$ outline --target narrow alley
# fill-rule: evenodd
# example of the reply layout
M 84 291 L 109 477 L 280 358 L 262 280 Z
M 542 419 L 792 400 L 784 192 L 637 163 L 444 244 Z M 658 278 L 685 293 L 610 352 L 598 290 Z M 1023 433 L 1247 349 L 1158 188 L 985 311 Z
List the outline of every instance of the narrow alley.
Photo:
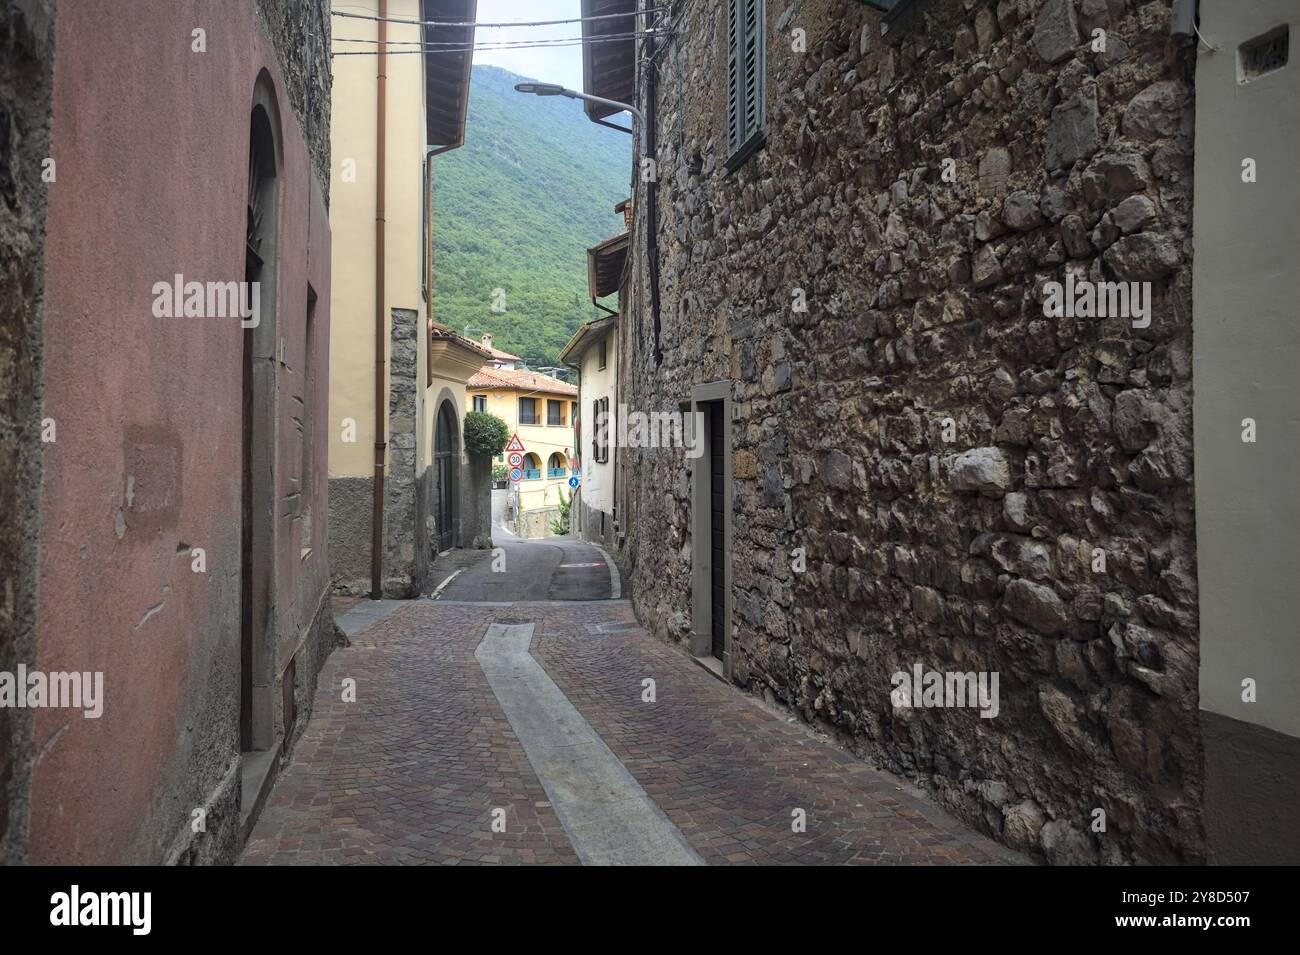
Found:
M 453 864 L 1009 863 L 1020 857 L 959 823 L 922 796 L 716 678 L 682 653 L 652 639 L 636 623 L 627 600 L 581 599 L 609 585 L 603 562 L 588 560 L 592 546 L 531 540 L 504 544 L 509 572 L 493 575 L 484 561 L 449 586 L 438 600 L 406 601 L 350 638 L 351 646 L 334 651 L 321 673 L 312 717 L 245 847 L 242 864 Z M 484 657 L 498 633 L 528 631 L 503 668 Z M 545 588 L 579 598 L 536 599 Z M 355 681 L 355 702 L 343 700 L 345 680 Z M 509 685 L 515 670 L 524 686 Z
M 1269 925 L 1276 869 L 1300 864 L 1300 399 L 1294 275 L 1300 258 L 1300 66 L 1288 57 L 1295 0 L 0 0 L 0 873 L 4 913 L 40 930 L 103 925 L 188 938 L 193 899 L 221 898 L 229 881 L 275 905 L 283 933 L 334 927 L 321 898 L 344 898 L 369 929 L 420 923 L 432 886 L 410 866 L 889 865 L 899 870 L 837 877 L 907 926 L 1008 923 L 1033 938 L 1091 928 Z M 391 867 L 374 871 L 277 873 L 279 865 Z M 621 878 L 576 873 L 634 900 Z

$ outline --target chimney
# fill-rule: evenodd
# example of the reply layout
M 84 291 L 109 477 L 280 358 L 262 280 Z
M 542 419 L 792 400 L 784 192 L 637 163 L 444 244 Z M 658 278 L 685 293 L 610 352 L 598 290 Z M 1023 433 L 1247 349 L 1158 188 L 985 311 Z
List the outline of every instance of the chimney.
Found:
M 483 348 L 490 350 L 492 349 L 492 337 L 491 333 L 484 333 L 481 338 L 481 344 Z

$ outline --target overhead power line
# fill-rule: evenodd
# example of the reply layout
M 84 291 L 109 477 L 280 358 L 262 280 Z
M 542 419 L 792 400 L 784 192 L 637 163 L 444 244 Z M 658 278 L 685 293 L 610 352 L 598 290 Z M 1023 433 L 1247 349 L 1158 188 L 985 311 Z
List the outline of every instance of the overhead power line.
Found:
M 397 45 L 417 45 L 426 50 L 434 50 L 446 47 L 454 47 L 460 50 L 468 49 L 472 45 L 476 47 L 481 45 L 504 46 L 528 46 L 540 44 L 602 42 L 633 39 L 651 35 L 647 30 L 616 34 L 609 34 L 593 37 L 540 38 L 533 40 L 484 40 L 471 42 L 463 40 L 452 41 L 416 40 L 379 40 L 372 38 L 332 37 L 338 42 Z
M 519 21 L 492 23 L 461 21 L 425 21 L 407 18 L 386 17 L 337 11 L 331 11 L 332 16 L 345 18 L 434 27 L 466 27 L 489 28 L 528 27 L 544 26 L 586 22 L 617 18 L 630 19 L 638 13 L 648 13 L 672 9 L 668 6 L 659 6 L 632 13 L 605 14 L 565 19 L 527 22 Z
M 579 46 L 590 43 L 621 42 L 646 36 L 665 36 L 664 32 L 615 35 L 602 37 L 528 41 L 506 41 L 499 43 L 487 43 L 468 46 L 463 44 L 452 46 L 422 43 L 418 49 L 384 50 L 355 50 L 331 51 L 331 56 L 364 55 L 376 56 L 383 52 L 388 55 L 438 53 L 460 53 L 504 49 L 549 48 Z M 350 42 L 366 42 L 376 44 L 380 41 L 364 40 L 356 40 Z M 384 41 L 386 45 L 390 45 L 396 41 Z M 408 41 L 416 44 L 421 41 Z M 347 38 L 335 38 L 343 41 Z

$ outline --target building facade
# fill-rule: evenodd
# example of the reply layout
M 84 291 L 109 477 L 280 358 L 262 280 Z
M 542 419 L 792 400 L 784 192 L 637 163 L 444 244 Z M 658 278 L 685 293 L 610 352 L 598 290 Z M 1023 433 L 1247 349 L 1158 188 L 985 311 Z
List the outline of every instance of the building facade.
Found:
M 6 413 L 5 436 L 41 458 L 19 476 L 32 538 L 17 570 L 5 565 L 5 581 L 15 581 L 17 638 L 0 640 L 0 714 L 6 793 L 0 845 L 7 862 L 92 864 L 233 861 L 269 781 L 307 719 L 321 662 L 334 645 L 324 527 L 327 360 L 330 338 L 329 120 L 329 18 L 325 4 L 251 0 L 223 6 L 219 19 L 202 3 L 7 4 L 5 22 L 26 57 L 3 67 L 28 71 L 20 120 L 24 229 L 45 247 L 43 268 L 22 273 L 22 296 L 43 324 L 28 324 L 32 378 L 17 383 L 29 398 L 26 421 Z M 31 682 L 82 704 L 13 709 L 19 669 Z M 28 190 L 39 180 L 45 209 Z
M 552 377 L 531 371 L 498 367 L 484 367 L 469 379 L 466 390 L 470 410 L 486 411 L 503 419 L 512 435 L 518 435 L 523 447 L 522 479 L 511 484 L 508 511 L 520 537 L 541 537 L 551 535 L 551 521 L 559 517 L 562 502 L 570 499 L 569 477 L 574 444 L 573 417 L 577 409 L 578 388 Z
M 619 326 L 625 321 L 621 313 L 601 304 L 598 300 L 618 293 L 621 309 L 624 297 L 629 238 L 626 230 L 587 250 L 589 293 L 593 304 L 610 314 L 583 324 L 562 350 L 558 359 L 576 369 L 579 375 L 579 411 L 575 426 L 576 457 L 581 483 L 572 500 L 572 532 L 581 537 L 617 549 L 625 539 L 619 523 L 619 448 L 616 440 L 620 407 L 619 378 Z M 623 214 L 625 227 L 631 224 L 630 201 L 624 200 L 614 210 Z M 584 420 L 587 424 L 585 433 L 580 425 Z
M 699 413 L 705 454 L 692 460 L 683 449 L 620 448 L 634 608 L 648 629 L 714 664 L 727 679 L 834 733 L 863 756 L 922 785 L 962 818 L 1012 846 L 1059 863 L 1298 861 L 1300 824 L 1285 792 L 1299 753 L 1292 477 L 1297 415 L 1283 366 L 1296 360 L 1280 260 L 1296 256 L 1295 185 L 1274 172 L 1297 132 L 1296 71 L 1285 67 L 1294 4 L 1201 2 L 1199 35 L 1163 0 L 736 1 L 726 4 L 674 4 L 630 57 L 587 57 L 586 91 L 625 102 L 630 83 L 646 120 L 636 172 L 628 300 L 619 323 L 620 379 L 629 408 Z M 980 710 L 896 693 L 910 674 L 1000 678 L 997 704 Z M 585 13 L 629 13 L 590 28 L 630 33 L 637 2 L 586 0 Z
M 574 367 L 579 375 L 579 423 L 575 428 L 577 472 L 581 482 L 572 499 L 572 532 L 583 539 L 613 546 L 618 536 L 615 502 L 618 448 L 613 438 L 618 409 L 617 382 L 617 316 L 607 316 L 582 325 L 560 355 L 560 360 Z
M 331 221 L 336 232 L 350 236 L 346 247 L 337 246 L 334 264 L 335 346 L 330 355 L 330 509 L 331 573 L 336 592 L 406 598 L 424 592 L 437 552 L 486 542 L 484 528 L 465 526 L 466 515 L 489 512 L 476 498 L 491 495 L 487 479 L 473 477 L 462 448 L 465 382 L 490 357 L 486 350 L 434 323 L 430 299 L 432 269 L 431 208 L 438 155 L 462 144 L 470 76 L 469 54 L 375 55 L 381 37 L 396 52 L 429 37 L 429 30 L 415 23 L 342 18 L 334 39 L 336 88 L 331 138 L 340 173 L 332 181 Z M 389 0 L 385 15 L 396 20 L 473 22 L 475 0 Z M 439 36 L 450 42 L 472 41 L 473 28 L 444 28 Z M 341 13 L 355 12 L 348 4 L 335 4 Z

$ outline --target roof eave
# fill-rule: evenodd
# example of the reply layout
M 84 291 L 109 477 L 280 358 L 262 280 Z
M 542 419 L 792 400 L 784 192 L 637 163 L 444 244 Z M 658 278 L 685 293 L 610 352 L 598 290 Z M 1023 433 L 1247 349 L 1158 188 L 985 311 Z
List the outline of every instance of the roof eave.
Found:
M 445 136 L 447 99 L 434 95 L 432 88 L 439 83 L 435 73 L 451 54 L 427 50 L 424 56 L 425 76 L 426 144 L 436 155 L 458 148 L 464 144 L 473 53 L 469 52 L 460 53 L 459 78 L 454 87 L 455 102 L 453 135 Z M 420 0 L 420 19 L 427 21 L 451 20 L 462 22 L 474 22 L 477 12 L 477 0 Z M 466 46 L 473 46 L 475 30 L 471 27 L 437 28 L 439 36 L 445 38 L 454 35 L 456 42 L 463 40 Z M 427 43 L 431 38 L 432 28 L 422 27 L 422 37 Z M 450 91 L 444 80 L 440 85 L 443 92 Z

